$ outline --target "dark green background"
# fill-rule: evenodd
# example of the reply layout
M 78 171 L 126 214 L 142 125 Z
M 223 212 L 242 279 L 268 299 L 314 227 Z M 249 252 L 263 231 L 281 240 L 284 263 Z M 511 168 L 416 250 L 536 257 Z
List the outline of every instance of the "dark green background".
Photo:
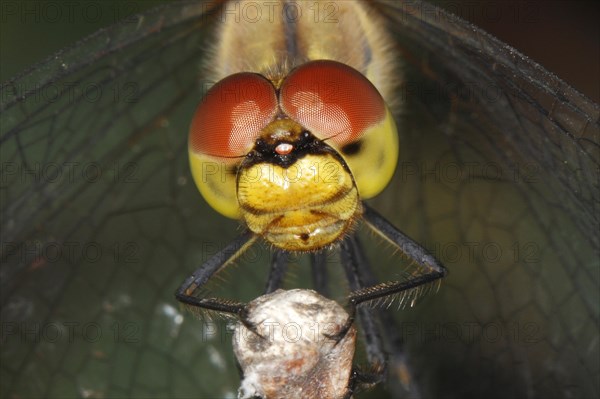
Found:
M 552 397 L 598 397 L 598 291 L 597 221 L 598 109 L 515 56 L 519 69 L 514 70 L 511 55 L 466 48 L 457 39 L 455 49 L 443 40 L 443 31 L 426 28 L 409 18 L 397 39 L 410 56 L 405 76 L 416 90 L 405 93 L 407 110 L 401 118 L 401 172 L 407 167 L 424 165 L 422 172 L 407 176 L 400 172 L 373 206 L 417 241 L 439 254 L 436 244 L 497 243 L 510 255 L 497 262 L 482 256 L 456 259 L 441 253 L 450 273 L 439 293 L 396 315 L 414 326 L 459 323 L 499 325 L 520 333 L 515 341 L 512 334 L 500 342 L 441 339 L 431 341 L 418 335 L 408 337 L 411 366 L 423 376 L 417 380 L 433 392 L 429 397 Z M 186 316 L 180 329 L 172 330 L 176 305 L 172 292 L 204 257 L 236 235 L 236 224 L 208 209 L 190 180 L 184 146 L 188 123 L 201 94 L 196 83 L 207 77 L 197 72 L 207 48 L 202 30 L 167 45 L 170 30 L 162 31 L 75 71 L 68 56 L 58 59 L 70 72 L 61 82 L 102 83 L 103 93 L 112 93 L 132 82 L 150 94 L 130 103 L 105 95 L 98 101 L 71 101 L 66 94 L 46 108 L 45 97 L 30 95 L 2 114 L 3 129 L 16 131 L 2 144 L 2 156 L 22 166 L 36 162 L 100 162 L 110 171 L 114 161 L 133 162 L 140 167 L 136 181 L 119 184 L 86 184 L 80 180 L 35 186 L 31 179 L 4 186 L 2 208 L 7 207 L 15 231 L 2 230 L 8 241 L 51 242 L 59 241 L 98 242 L 112 250 L 114 243 L 135 243 L 140 250 L 135 262 L 123 257 L 103 263 L 62 260 L 47 267 L 18 253 L 10 259 L 1 283 L 9 285 L 3 321 L 49 322 L 97 322 L 110 334 L 98 342 L 19 342 L 19 335 L 2 347 L 2 397 L 223 397 L 226 392 L 231 399 L 239 382 L 228 340 L 198 343 L 198 320 Z M 494 22 L 538 49 L 560 57 L 582 77 L 596 78 L 597 72 L 583 71 L 597 55 L 597 47 L 575 60 L 568 52 L 582 44 L 544 15 L 553 7 L 535 8 L 538 3 L 532 3 L 535 18 L 506 17 Z M 11 43 L 15 53 L 32 54 L 28 45 L 38 45 L 45 51 L 27 64 L 52 53 L 50 33 L 80 37 L 118 18 L 106 10 L 105 20 L 45 24 L 34 20 L 1 37 Z M 221 289 L 245 301 L 258 295 L 267 270 L 248 269 L 249 263 L 231 271 Z M 451 180 L 431 174 L 432 167 L 472 163 L 497 165 L 511 175 L 498 181 L 478 173 Z M 462 90 L 475 81 L 483 87 L 500 87 L 511 102 L 477 101 Z M 566 10 L 582 3 L 555 2 L 559 18 L 583 30 L 590 11 L 569 18 Z M 369 259 L 378 259 L 377 271 L 393 273 L 394 260 L 372 245 Z M 103 7 L 112 4 L 126 16 L 134 3 L 149 7 L 155 2 L 99 2 Z M 308 268 L 297 267 L 293 277 L 288 288 L 308 279 Z M 463 17 L 482 17 L 476 5 L 456 9 Z M 498 2 L 506 10 L 519 10 L 524 3 Z M 569 80 L 562 72 L 534 54 L 537 61 Z M 137 342 L 129 342 L 128 326 L 135 326 Z M 120 323 L 119 340 L 112 337 L 113 322 Z M 567 51 L 554 48 L 560 38 L 567 40 Z M 42 69 L 33 79 L 57 76 Z M 536 249 L 532 259 L 515 249 Z M 2 67 L 17 58 L 2 54 Z M 382 390 L 367 393 L 368 398 L 381 398 Z M 553 107 L 553 119 L 545 118 L 547 107 Z M 579 113 L 563 112 L 578 106 L 584 109 Z M 141 27 L 154 28 L 147 16 Z M 538 326 L 537 335 L 524 328 Z M 76 32 L 75 25 L 82 25 L 86 32 Z M 541 35 L 517 33 L 528 29 Z M 32 29 L 46 25 L 43 34 Z

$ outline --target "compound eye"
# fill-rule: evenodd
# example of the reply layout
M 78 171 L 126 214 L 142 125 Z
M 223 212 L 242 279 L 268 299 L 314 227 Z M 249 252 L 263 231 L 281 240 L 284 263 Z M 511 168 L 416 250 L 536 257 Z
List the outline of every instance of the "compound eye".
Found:
M 242 156 L 250 150 L 260 132 L 274 117 L 277 111 L 277 99 L 275 89 L 269 81 L 260 75 L 252 73 L 239 73 L 227 77 L 214 85 L 208 92 L 196 110 L 190 129 L 189 138 L 189 146 L 191 152 L 218 157 L 235 157 Z
M 348 144 L 359 140 L 366 129 L 385 120 L 386 110 L 384 100 L 371 82 L 358 71 L 344 64 L 334 61 L 320 60 L 307 63 L 292 71 L 282 84 L 280 91 L 280 105 L 284 113 L 305 127 L 318 137 L 322 139 L 329 138 L 340 146 Z

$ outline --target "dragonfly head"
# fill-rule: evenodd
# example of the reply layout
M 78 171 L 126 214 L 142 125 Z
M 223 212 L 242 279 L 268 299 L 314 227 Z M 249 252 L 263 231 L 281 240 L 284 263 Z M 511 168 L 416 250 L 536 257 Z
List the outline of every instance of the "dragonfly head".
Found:
M 335 61 L 320 60 L 308 62 L 294 69 L 281 81 L 274 82 L 257 73 L 238 73 L 225 78 L 212 87 L 197 109 L 190 129 L 189 152 L 192 175 L 202 195 L 213 208 L 227 216 L 244 220 L 250 229 L 278 247 L 293 251 L 310 251 L 325 247 L 339 239 L 352 225 L 361 212 L 360 199 L 376 196 L 389 182 L 396 167 L 398 155 L 398 140 L 396 126 L 389 110 L 376 88 L 359 71 Z

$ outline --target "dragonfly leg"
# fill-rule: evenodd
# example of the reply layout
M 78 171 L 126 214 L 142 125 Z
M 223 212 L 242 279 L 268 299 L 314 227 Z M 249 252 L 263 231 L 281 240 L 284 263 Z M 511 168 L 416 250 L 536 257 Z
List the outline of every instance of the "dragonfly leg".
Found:
M 239 315 L 245 307 L 245 303 L 238 302 L 221 298 L 204 298 L 193 294 L 203 287 L 213 275 L 227 266 L 240 255 L 255 241 L 256 237 L 252 232 L 246 231 L 236 238 L 224 248 L 204 263 L 187 278 L 176 291 L 175 296 L 177 300 L 191 307 L 196 307 L 209 310 Z
M 350 236 L 343 241 L 341 247 L 341 257 L 343 266 L 350 284 L 351 291 L 348 297 L 351 316 L 345 327 L 349 328 L 353 321 L 353 315 L 358 312 L 359 320 L 365 335 L 367 357 L 375 372 L 371 375 L 360 373 L 356 373 L 351 381 L 350 389 L 361 383 L 377 382 L 384 378 L 386 365 L 383 344 L 377 330 L 377 319 L 386 333 L 387 341 L 392 357 L 392 367 L 405 377 L 402 382 L 404 389 L 408 391 L 410 397 L 420 397 L 417 387 L 411 383 L 413 379 L 402 349 L 402 340 L 393 330 L 393 318 L 389 314 L 378 309 L 366 309 L 357 305 L 373 300 L 386 297 L 430 283 L 443 277 L 447 274 L 446 269 L 430 254 L 422 247 L 396 228 L 384 218 L 366 204 L 364 204 L 364 218 L 369 226 L 373 230 L 402 251 L 409 258 L 425 270 L 420 274 L 412 275 L 402 281 L 393 281 L 378 283 L 367 261 L 361 246 L 356 236 Z
M 350 316 L 346 325 L 346 331 L 351 326 L 357 312 L 359 320 L 365 339 L 367 359 L 369 363 L 369 372 L 365 372 L 357 369 L 353 370 L 352 377 L 349 386 L 350 391 L 360 384 L 375 384 L 381 382 L 385 374 L 386 363 L 385 354 L 382 341 L 377 326 L 376 313 L 365 307 L 361 307 L 349 300 L 349 310 Z M 351 235 L 342 242 L 340 252 L 342 265 L 346 274 L 352 292 L 359 290 L 367 283 L 359 270 L 363 265 L 359 264 L 363 257 L 358 243 L 355 236 Z M 341 331 L 345 334 L 345 330 Z
M 328 281 L 328 277 L 326 265 L 326 253 L 323 251 L 318 251 L 318 252 L 310 254 L 311 269 L 313 282 L 316 291 L 320 294 L 326 297 L 329 297 Z
M 267 282 L 265 289 L 265 294 L 269 294 L 282 287 L 283 279 L 287 270 L 288 264 L 288 254 L 282 250 L 276 249 L 273 255 L 271 263 L 271 267 Z
M 398 326 L 391 312 L 387 309 L 383 308 L 373 307 L 371 310 L 379 322 L 380 330 L 385 343 L 387 357 L 386 362 L 387 369 L 390 370 L 390 375 L 398 376 L 401 384 L 401 389 L 397 392 L 399 397 L 414 399 L 422 398 L 420 387 L 415 382 L 414 374 L 404 347 L 404 341 L 400 334 Z M 364 251 L 358 236 L 353 237 L 356 260 L 356 264 L 361 266 L 355 269 L 359 279 L 366 286 L 377 285 L 377 279 L 364 253 Z M 359 375 L 353 384 L 360 384 Z
M 389 296 L 395 294 L 430 283 L 447 275 L 447 269 L 438 262 L 430 253 L 417 243 L 395 227 L 378 213 L 366 204 L 363 203 L 364 212 L 363 216 L 370 228 L 403 252 L 406 256 L 417 264 L 425 269 L 424 273 L 412 276 L 403 281 L 391 281 L 362 287 L 351 292 L 349 296 L 349 301 L 355 305 L 368 301 Z

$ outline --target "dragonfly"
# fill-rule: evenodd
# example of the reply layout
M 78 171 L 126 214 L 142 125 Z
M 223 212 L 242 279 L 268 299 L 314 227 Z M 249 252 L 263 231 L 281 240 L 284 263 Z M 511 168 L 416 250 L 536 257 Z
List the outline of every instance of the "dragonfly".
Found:
M 97 34 L 1 85 L 2 233 L 2 396 L 89 397 L 234 397 L 239 381 L 228 332 L 183 316 L 172 299 L 172 291 L 191 270 L 226 246 L 236 236 L 237 222 L 224 220 L 200 200 L 189 173 L 186 131 L 204 87 L 216 83 L 201 69 L 213 39 L 220 3 L 184 2 L 167 5 Z M 598 212 L 598 105 L 513 49 L 458 18 L 423 2 L 369 2 L 382 17 L 401 59 L 405 83 L 397 88 L 404 103 L 398 123 L 401 146 L 398 169 L 385 191 L 368 204 L 435 254 L 450 272 L 438 294 L 396 314 L 407 357 L 423 396 L 480 397 L 598 396 Z M 228 277 L 226 288 L 252 299 L 255 292 L 248 287 L 263 287 L 265 276 Z M 367 391 L 363 397 L 395 397 L 394 391 Z M 365 248 L 371 259 L 380 248 Z
M 378 19 L 361 2 L 339 3 L 281 3 L 282 17 L 267 18 L 268 4 L 255 9 L 256 21 L 226 20 L 220 30 L 211 63 L 223 77 L 211 88 L 195 112 L 189 135 L 189 159 L 195 183 L 210 206 L 225 216 L 242 219 L 247 230 L 218 253 L 195 270 L 176 291 L 176 298 L 196 311 L 207 310 L 238 316 L 245 325 L 259 334 L 247 315 L 247 304 L 234 299 L 214 297 L 205 287 L 260 236 L 275 248 L 264 294 L 271 294 L 282 286 L 291 253 L 310 253 L 315 289 L 327 294 L 329 282 L 323 266 L 325 252 L 338 246 L 351 291 L 348 295 L 350 317 L 337 334 L 340 340 L 346 337 L 358 312 L 366 333 L 368 361 L 383 375 L 385 363 L 382 345 L 375 338 L 375 317 L 360 304 L 374 301 L 390 303 L 396 295 L 400 303 L 414 303 L 426 286 L 446 275 L 446 270 L 432 255 L 392 225 L 360 199 L 374 197 L 385 188 L 396 168 L 398 153 L 398 136 L 394 118 L 380 92 L 389 93 L 396 57 Z M 372 277 L 365 277 L 365 256 L 352 231 L 360 219 L 416 264 L 411 271 L 403 271 L 396 280 L 378 282 Z M 299 8 L 295 16 L 322 9 L 346 18 L 340 20 L 290 17 L 289 5 Z M 346 394 L 320 394 L 314 397 L 349 397 L 355 389 L 351 386 Z M 256 3 L 238 2 L 238 8 L 257 7 Z M 308 397 L 304 386 L 299 397 Z M 367 379 L 372 384 L 376 380 L 372 376 Z M 292 397 L 281 393 L 276 397 Z

